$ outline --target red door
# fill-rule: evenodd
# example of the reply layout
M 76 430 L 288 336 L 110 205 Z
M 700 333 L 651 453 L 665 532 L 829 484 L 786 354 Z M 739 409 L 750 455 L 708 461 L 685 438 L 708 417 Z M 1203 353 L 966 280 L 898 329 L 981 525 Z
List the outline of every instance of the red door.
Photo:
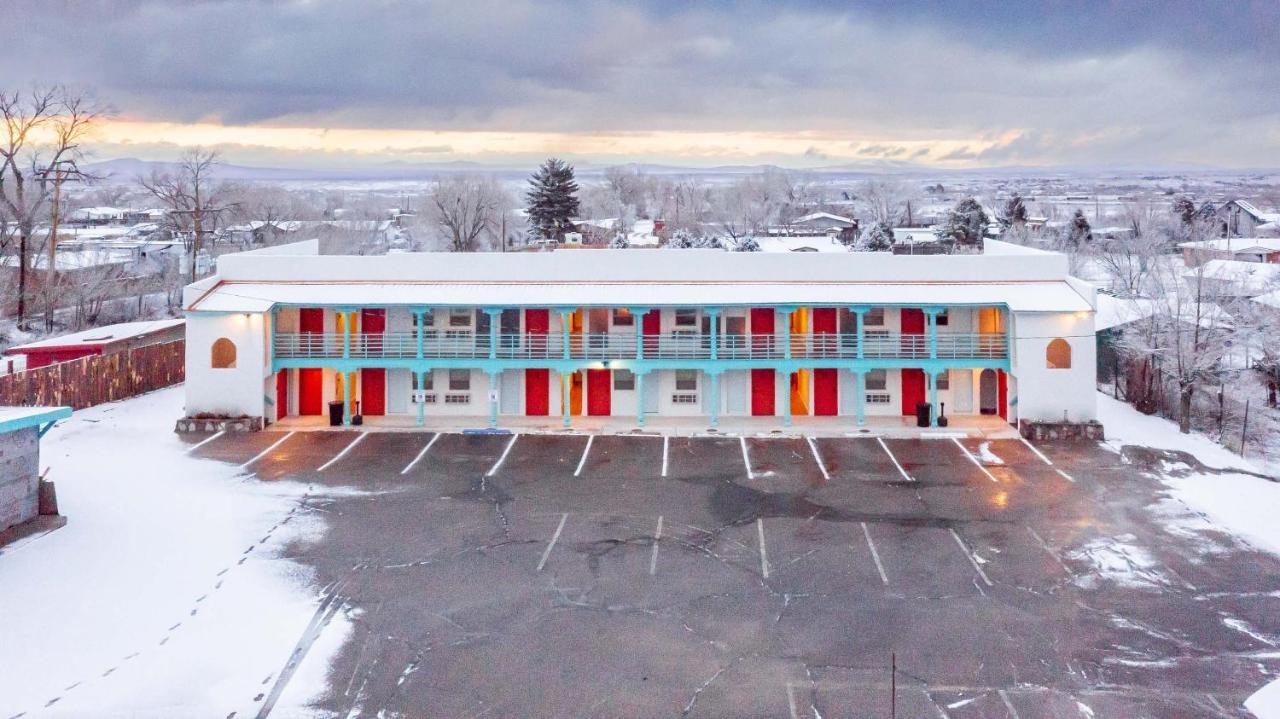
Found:
M 925 330 L 925 319 L 923 310 L 919 309 L 904 308 L 900 311 L 901 315 L 901 332 L 904 334 L 923 334 Z
M 587 374 L 587 415 L 592 416 L 609 416 L 611 412 L 611 371 L 604 369 L 588 369 Z
M 812 330 L 814 334 L 833 334 L 837 332 L 837 312 L 835 308 L 814 308 L 812 311 Z
M 773 346 L 776 313 L 773 308 L 751 308 L 750 313 L 750 332 L 752 336 L 751 344 L 752 350 L 769 350 Z M 767 414 L 773 415 L 772 408 Z M 753 397 L 755 392 L 753 378 Z
M 838 416 L 838 370 L 833 368 L 818 368 L 813 371 L 814 416 Z
M 303 416 L 320 416 L 323 412 L 323 403 L 322 399 L 323 387 L 323 370 L 319 368 L 300 368 L 298 374 L 299 414 Z
M 549 416 L 549 369 L 525 369 L 525 415 L 530 416 Z
M 324 310 L 321 308 L 301 308 L 299 311 L 299 331 L 305 333 L 324 333 Z
M 547 335 L 549 328 L 549 309 L 525 309 L 525 330 L 526 334 L 536 334 Z
M 277 421 L 287 416 L 288 410 L 288 370 L 282 369 L 278 371 L 276 381 L 276 419 Z
M 775 373 L 773 369 L 751 369 L 751 400 L 753 416 L 773 416 L 775 412 L 775 398 L 776 390 Z
M 642 317 L 643 349 L 646 355 L 656 354 L 658 350 L 658 337 L 661 332 L 660 312 L 657 310 L 651 310 Z
M 378 416 L 385 415 L 386 384 L 385 377 L 386 370 L 382 368 L 363 368 L 360 377 L 361 414 L 367 416 Z
M 1003 419 L 1008 420 L 1008 385 L 1006 373 L 1002 370 L 997 370 L 998 384 L 998 414 Z
M 912 368 L 905 368 L 901 370 L 902 388 L 902 415 L 907 416 L 914 416 L 916 412 L 916 404 L 926 401 L 925 376 L 923 370 Z

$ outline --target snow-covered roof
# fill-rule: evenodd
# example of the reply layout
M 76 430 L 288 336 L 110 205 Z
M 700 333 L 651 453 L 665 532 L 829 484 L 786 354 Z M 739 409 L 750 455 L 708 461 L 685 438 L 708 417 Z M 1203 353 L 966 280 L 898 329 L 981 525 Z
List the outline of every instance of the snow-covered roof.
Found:
M 1247 213 L 1262 222 L 1280 222 L 1280 212 L 1274 211 L 1263 211 L 1249 201 L 1236 199 L 1231 201 Z
M 38 406 L 34 407 L 16 406 L 0 406 L 0 432 L 10 432 L 35 426 L 71 416 L 72 412 L 71 407 L 50 407 Z
M 162 320 L 122 323 L 93 328 L 79 332 L 50 338 L 9 348 L 5 353 L 22 353 L 26 351 L 58 347 L 88 347 L 105 345 L 126 340 L 139 338 L 167 330 L 184 324 L 186 320 L 178 318 Z
M 1200 269 L 1192 268 L 1184 272 L 1184 277 L 1193 278 L 1202 271 L 1204 279 L 1231 284 L 1241 291 L 1247 293 L 1264 291 L 1280 285 L 1280 264 L 1273 264 L 1232 260 L 1215 259 L 1204 263 Z
M 1249 238 L 1223 238 L 1179 243 L 1178 247 L 1185 249 L 1237 253 L 1251 251 L 1258 251 L 1273 252 L 1280 251 L 1280 238 L 1260 237 L 1253 237 Z
M 1280 289 L 1272 292 L 1265 293 L 1253 298 L 1253 301 L 1265 306 L 1276 309 L 1280 309 Z
M 801 251 L 824 252 L 847 252 L 848 248 L 833 237 L 825 234 L 816 236 L 780 236 L 760 237 L 756 239 L 762 252 L 796 252 Z
M 93 248 L 69 251 L 60 251 L 56 252 L 55 269 L 59 271 L 70 271 L 102 266 L 127 264 L 133 260 L 132 252 L 125 250 Z M 31 264 L 38 270 L 48 269 L 48 254 L 41 253 L 32 257 Z M 17 256 L 4 258 L 3 265 L 10 267 L 17 267 Z
M 1156 306 L 1151 300 L 1138 298 L 1119 298 L 1109 295 L 1100 293 L 1097 297 L 1097 307 L 1094 326 L 1097 333 L 1111 328 L 1148 317 L 1155 312 Z
M 820 219 L 826 219 L 851 225 L 857 224 L 856 220 L 851 218 L 837 215 L 825 212 L 816 212 L 798 218 L 794 220 L 794 224 L 802 224 L 814 221 Z

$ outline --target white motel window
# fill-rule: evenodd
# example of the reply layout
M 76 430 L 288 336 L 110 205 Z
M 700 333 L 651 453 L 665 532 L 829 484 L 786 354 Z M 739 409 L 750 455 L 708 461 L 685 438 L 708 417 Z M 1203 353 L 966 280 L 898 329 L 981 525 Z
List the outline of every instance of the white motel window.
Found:
M 635 389 L 635 376 L 632 371 L 624 369 L 618 369 L 613 372 L 613 389 L 620 391 L 629 391 Z
M 936 317 L 936 326 L 949 326 L 949 315 L 948 311 L 941 311 Z
M 434 312 L 429 309 L 424 311 L 420 316 L 418 312 L 412 312 L 413 324 L 416 328 L 418 324 L 419 315 L 422 319 L 422 327 L 431 327 L 434 323 Z
M 676 390 L 682 392 L 692 392 L 697 390 L 697 384 L 698 372 L 695 370 L 676 370 L 675 378 L 676 384 Z
M 450 310 L 449 319 L 449 327 L 470 327 L 472 323 L 473 310 L 464 308 L 454 308 Z
M 935 384 L 937 390 L 950 390 L 949 374 L 948 370 L 936 375 Z
M 471 387 L 471 372 L 467 369 L 451 369 L 449 372 L 449 390 L 452 392 L 462 392 L 469 391 Z
M 418 373 L 411 371 L 412 385 L 413 390 L 433 390 L 433 371 L 426 371 L 424 374 L 424 380 L 421 387 L 419 386 Z
M 867 372 L 865 376 L 865 388 L 869 391 L 873 391 L 878 390 L 882 391 L 887 389 L 887 370 L 881 369 L 875 369 Z
M 694 309 L 677 309 L 675 312 L 675 325 L 681 327 L 697 327 L 697 311 Z
M 883 326 L 885 323 L 885 312 L 884 308 L 878 307 L 876 308 L 870 308 L 866 313 L 864 317 L 864 326 Z

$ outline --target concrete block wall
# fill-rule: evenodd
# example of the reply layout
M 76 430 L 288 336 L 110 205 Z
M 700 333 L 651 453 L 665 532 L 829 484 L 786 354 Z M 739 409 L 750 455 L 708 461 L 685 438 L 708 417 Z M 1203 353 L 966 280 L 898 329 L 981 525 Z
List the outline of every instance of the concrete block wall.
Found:
M 0 434 L 0 531 L 35 518 L 38 513 L 39 476 L 38 471 L 38 430 L 34 427 Z

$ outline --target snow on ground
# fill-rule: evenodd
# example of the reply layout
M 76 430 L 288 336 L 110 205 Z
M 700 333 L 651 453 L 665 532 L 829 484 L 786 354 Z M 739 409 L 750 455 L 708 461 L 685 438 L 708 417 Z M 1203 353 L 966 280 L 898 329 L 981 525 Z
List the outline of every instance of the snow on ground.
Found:
M 1257 548 L 1280 554 L 1280 524 L 1275 518 L 1280 502 L 1280 483 L 1245 474 L 1190 472 L 1165 472 L 1162 480 L 1170 487 L 1172 496 L 1203 515 L 1215 525 L 1245 540 Z M 1174 423 L 1158 417 L 1142 415 L 1130 406 L 1099 393 L 1099 417 L 1105 427 L 1108 444 L 1118 450 L 1120 446 L 1128 444 L 1188 452 L 1208 467 L 1257 471 L 1257 466 L 1199 434 L 1181 435 Z M 1246 702 L 1246 707 L 1261 719 L 1280 719 L 1280 678 L 1261 689 Z
M 0 552 L 0 717 L 199 717 L 254 716 L 260 706 L 254 699 L 268 691 L 316 611 L 318 602 L 310 571 L 276 555 L 286 542 L 315 536 L 321 526 L 298 507 L 306 487 L 295 483 L 265 483 L 242 476 L 235 466 L 190 457 L 171 427 L 181 412 L 183 390 L 179 387 L 75 413 L 43 438 L 41 462 L 56 483 L 61 511 L 70 519 L 63 529 Z M 271 716 L 310 716 L 305 704 L 323 688 L 329 655 L 339 647 L 349 625 L 340 613 L 310 651 Z

